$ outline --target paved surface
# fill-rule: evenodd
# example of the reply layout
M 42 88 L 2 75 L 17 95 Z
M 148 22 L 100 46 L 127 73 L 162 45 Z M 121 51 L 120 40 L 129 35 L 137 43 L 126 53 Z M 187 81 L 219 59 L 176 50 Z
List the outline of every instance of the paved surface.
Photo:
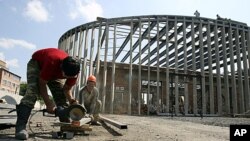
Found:
M 111 119 L 128 125 L 128 129 L 124 129 L 122 130 L 108 124 L 102 124 L 102 126 L 92 126 L 93 130 L 83 133 L 75 135 L 71 140 L 76 141 L 80 140 L 93 141 L 159 141 L 188 141 L 229 141 L 229 125 L 234 124 L 250 124 L 250 118 L 233 118 L 211 117 L 206 117 L 202 118 L 198 117 L 180 117 L 158 116 L 138 116 L 116 115 L 103 115 L 103 116 Z M 41 112 L 34 115 L 31 119 L 31 123 L 29 124 L 28 131 L 30 133 L 30 137 L 27 141 L 45 141 L 43 140 L 52 141 L 59 141 L 65 139 L 53 139 L 50 133 L 59 131 L 59 126 L 53 126 L 53 123 L 58 121 L 57 118 L 51 117 L 43 117 Z M 8 128 L 10 129 L 0 130 L 0 141 L 15 141 L 14 134 L 15 128 Z M 38 127 L 36 125 L 41 123 L 42 126 Z

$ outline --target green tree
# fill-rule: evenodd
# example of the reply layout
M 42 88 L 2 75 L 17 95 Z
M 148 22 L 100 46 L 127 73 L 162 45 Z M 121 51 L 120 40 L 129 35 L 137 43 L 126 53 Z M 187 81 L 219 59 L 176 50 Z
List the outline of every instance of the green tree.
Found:
M 20 87 L 19 95 L 24 96 L 26 92 L 27 88 L 27 83 L 22 83 L 21 82 Z M 41 96 L 39 94 L 38 99 L 39 103 L 42 105 L 44 105 L 44 102 Z M 50 99 L 52 99 L 51 95 L 50 97 L 49 95 Z
M 19 95 L 24 96 L 27 89 L 27 83 L 22 83 L 21 82 L 20 87 Z

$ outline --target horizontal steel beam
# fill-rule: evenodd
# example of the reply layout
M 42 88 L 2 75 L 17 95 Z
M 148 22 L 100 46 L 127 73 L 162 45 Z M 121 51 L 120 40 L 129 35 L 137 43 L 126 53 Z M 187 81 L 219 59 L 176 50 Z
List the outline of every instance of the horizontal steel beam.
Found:
M 127 129 L 127 125 L 116 121 L 110 119 L 102 116 L 100 116 L 100 120 L 104 122 L 108 123 L 120 129 Z

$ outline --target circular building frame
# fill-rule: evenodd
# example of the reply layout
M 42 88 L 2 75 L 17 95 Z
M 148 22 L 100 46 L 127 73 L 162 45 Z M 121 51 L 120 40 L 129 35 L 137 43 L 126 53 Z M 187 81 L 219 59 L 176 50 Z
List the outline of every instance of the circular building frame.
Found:
M 149 15 L 147 16 L 136 16 L 116 18 L 110 18 L 110 19 L 98 17 L 96 21 L 84 24 L 71 29 L 62 35 L 59 40 L 59 48 L 64 50 L 71 55 L 81 58 L 82 62 L 82 68 L 79 79 L 74 91 L 75 96 L 79 97 L 79 89 L 85 85 L 87 76 L 91 74 L 96 75 L 98 81 L 97 86 L 100 91 L 100 98 L 103 104 L 102 111 L 108 113 L 145 114 L 172 114 L 195 115 L 200 114 L 205 115 L 222 115 L 243 114 L 250 109 L 249 75 L 250 71 L 249 67 L 250 63 L 250 29 L 247 24 L 217 16 L 217 19 L 212 19 L 195 16 Z

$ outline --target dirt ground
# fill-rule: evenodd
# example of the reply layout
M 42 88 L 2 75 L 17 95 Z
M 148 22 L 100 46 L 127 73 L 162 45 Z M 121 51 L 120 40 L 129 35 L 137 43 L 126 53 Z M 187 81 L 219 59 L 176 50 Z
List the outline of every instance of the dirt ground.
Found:
M 108 115 L 103 115 L 103 116 L 122 123 L 127 124 L 128 129 L 119 129 L 107 123 L 103 123 L 102 126 L 90 126 L 94 129 L 91 131 L 86 131 L 84 134 L 80 133 L 74 136 L 73 141 L 136 141 L 222 141 L 229 140 L 229 124 L 250 124 L 250 118 L 232 118 L 210 117 L 186 117 L 152 116 L 139 116 L 117 115 Z M 31 122 L 32 122 L 28 128 L 30 135 L 29 141 L 41 141 L 45 140 L 50 141 L 55 140 L 59 141 L 65 139 L 53 139 L 51 135 L 52 131 L 56 132 L 60 130 L 58 126 L 53 126 L 53 122 L 57 121 L 57 119 L 53 117 L 43 117 L 41 113 L 37 113 L 31 118 Z M 0 130 L 0 141 L 15 141 L 14 132 L 15 128 L 13 127 L 8 129 Z M 41 121 L 41 127 L 35 127 Z

